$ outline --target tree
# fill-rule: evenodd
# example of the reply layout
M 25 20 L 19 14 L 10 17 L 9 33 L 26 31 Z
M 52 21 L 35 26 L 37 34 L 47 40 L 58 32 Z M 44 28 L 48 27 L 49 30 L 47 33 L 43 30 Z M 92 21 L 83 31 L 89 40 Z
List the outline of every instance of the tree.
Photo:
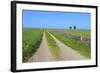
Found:
M 76 26 L 74 26 L 73 28 L 75 31 L 76 27 Z
M 72 28 L 70 25 L 69 29 L 71 30 Z

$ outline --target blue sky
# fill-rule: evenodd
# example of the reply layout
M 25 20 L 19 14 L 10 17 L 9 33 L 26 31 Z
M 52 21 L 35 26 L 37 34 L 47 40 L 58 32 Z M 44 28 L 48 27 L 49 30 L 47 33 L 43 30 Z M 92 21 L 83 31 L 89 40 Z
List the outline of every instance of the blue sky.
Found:
M 86 13 L 72 12 L 63 12 L 49 11 L 45 11 L 31 10 L 23 10 L 22 16 L 23 15 L 22 17 L 23 21 L 23 27 L 26 28 L 54 28 L 58 29 L 56 28 L 60 29 L 58 28 L 63 29 L 67 29 L 71 26 L 74 27 L 72 26 L 76 26 L 78 30 L 79 29 L 90 29 L 91 19 L 91 14 L 90 13 Z

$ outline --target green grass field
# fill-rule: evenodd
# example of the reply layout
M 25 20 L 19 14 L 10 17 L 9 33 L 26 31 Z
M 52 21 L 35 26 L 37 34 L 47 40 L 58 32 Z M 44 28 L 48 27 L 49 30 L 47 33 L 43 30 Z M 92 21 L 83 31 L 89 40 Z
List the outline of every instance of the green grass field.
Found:
M 44 29 L 35 29 L 27 28 L 23 28 L 23 37 L 22 35 L 23 39 L 23 42 L 22 40 L 23 45 L 23 49 L 22 53 L 23 57 L 23 62 L 27 62 L 27 61 L 32 55 L 33 54 L 35 53 L 41 42 L 43 34 Z
M 35 53 L 39 47 L 41 43 L 43 35 L 44 30 L 45 32 L 46 37 L 48 44 L 49 48 L 52 54 L 55 58 L 55 59 L 60 60 L 61 60 L 60 54 L 60 50 L 54 39 L 53 39 L 47 31 L 48 31 L 53 35 L 59 40 L 65 44 L 66 45 L 77 51 L 81 54 L 88 58 L 91 58 L 91 48 L 90 46 L 92 45 L 76 40 L 75 38 L 78 37 L 76 36 L 81 36 L 85 38 L 88 38 L 86 37 L 90 38 L 90 31 L 88 30 L 67 30 L 63 29 L 65 30 L 59 29 L 51 29 L 53 30 L 49 29 L 45 29 L 33 28 L 23 28 L 23 32 L 22 36 L 23 34 L 22 38 L 23 36 L 22 44 L 23 42 L 22 48 L 23 46 L 22 52 L 23 60 L 21 61 L 26 62 L 27 62 L 30 57 L 34 54 L 35 54 Z M 74 37 L 75 37 L 74 39 L 73 37 Z M 89 41 L 90 43 L 90 40 Z
M 90 31 L 86 30 L 88 31 L 84 30 L 63 30 L 59 31 L 61 30 L 55 30 L 57 31 L 53 30 L 55 31 L 51 30 L 53 31 L 49 30 L 53 35 L 65 44 L 74 49 L 75 50 L 76 50 L 82 54 L 83 55 L 87 57 L 88 58 L 92 57 L 91 56 L 91 49 L 89 48 L 91 48 L 89 44 L 83 43 L 81 43 L 81 42 L 74 39 L 69 35 L 66 34 L 72 34 L 78 36 L 83 36 L 87 37 L 88 36 L 89 38 L 90 34 Z
M 75 36 L 90 37 L 91 35 L 91 34 L 90 30 L 75 30 L 63 29 L 51 29 L 54 31 L 61 32 L 59 33 L 66 34 L 71 34 Z M 49 31 L 51 31 L 50 29 Z
M 65 29 L 66 33 L 72 34 L 78 36 L 76 35 L 86 37 L 90 37 L 90 30 L 66 30 Z

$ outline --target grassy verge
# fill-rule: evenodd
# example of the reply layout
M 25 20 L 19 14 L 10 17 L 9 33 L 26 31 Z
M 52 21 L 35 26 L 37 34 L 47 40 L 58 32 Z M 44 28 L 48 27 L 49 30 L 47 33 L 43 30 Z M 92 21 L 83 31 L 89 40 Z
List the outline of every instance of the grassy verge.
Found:
M 60 54 L 60 50 L 53 38 L 49 35 L 50 34 L 46 32 L 46 36 L 50 50 L 52 54 L 55 58 L 55 59 L 60 60 L 61 59 Z
M 27 62 L 30 57 L 36 52 L 41 42 L 43 34 L 43 29 L 35 29 L 27 28 L 23 28 L 23 34 L 22 47 L 23 47 L 22 52 L 23 59 L 22 60 L 23 62 Z
M 62 35 L 58 32 L 57 31 L 55 32 L 52 31 L 51 33 L 57 38 L 65 44 L 72 48 L 73 49 L 78 51 L 79 52 L 83 55 L 87 57 L 88 58 L 92 57 L 91 56 L 91 51 L 90 46 L 84 43 L 81 43 L 73 39 L 69 36 Z

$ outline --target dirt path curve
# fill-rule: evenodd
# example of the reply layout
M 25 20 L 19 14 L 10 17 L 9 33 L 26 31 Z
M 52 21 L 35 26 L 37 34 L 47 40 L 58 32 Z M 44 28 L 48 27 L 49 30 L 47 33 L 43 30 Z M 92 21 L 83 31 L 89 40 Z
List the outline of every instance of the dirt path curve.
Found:
M 60 49 L 60 54 L 64 61 L 65 60 L 78 60 L 87 59 L 85 57 L 80 54 L 80 53 L 75 50 L 74 50 L 60 41 L 54 36 L 50 33 L 47 31 L 52 37 L 56 42 Z
M 46 38 L 45 33 L 44 31 L 42 41 L 40 45 L 40 46 L 35 54 L 30 58 L 28 62 L 41 62 L 50 61 L 54 61 L 54 59 L 48 47 Z

